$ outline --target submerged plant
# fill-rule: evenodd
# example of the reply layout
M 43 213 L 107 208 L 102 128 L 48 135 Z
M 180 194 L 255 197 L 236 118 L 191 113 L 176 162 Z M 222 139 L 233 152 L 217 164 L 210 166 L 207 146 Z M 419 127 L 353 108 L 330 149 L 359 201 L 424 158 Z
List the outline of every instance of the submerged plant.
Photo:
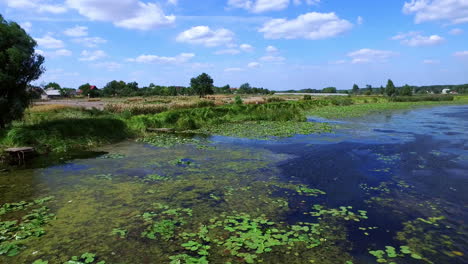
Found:
M 351 211 L 352 207 L 350 206 L 340 206 L 339 209 L 334 208 L 328 209 L 321 205 L 314 205 L 313 207 L 316 211 L 309 213 L 313 216 L 319 217 L 324 216 L 330 216 L 335 217 L 348 221 L 354 221 L 358 222 L 362 219 L 368 219 L 367 215 L 367 211 L 362 210 L 358 210 L 357 213 Z

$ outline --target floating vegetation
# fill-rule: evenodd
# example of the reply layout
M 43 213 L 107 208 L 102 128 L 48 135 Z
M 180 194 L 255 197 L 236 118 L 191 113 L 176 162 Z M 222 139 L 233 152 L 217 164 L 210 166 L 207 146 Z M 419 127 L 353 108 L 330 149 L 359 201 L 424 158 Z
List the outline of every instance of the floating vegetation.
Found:
M 111 174 L 98 174 L 100 175 L 96 175 L 95 177 L 100 179 L 111 180 L 113 179 L 113 175 Z
M 54 215 L 50 213 L 48 208 L 41 205 L 53 199 L 53 197 L 46 197 L 44 198 L 35 200 L 31 202 L 5 203 L 0 208 L 0 255 L 13 256 L 18 255 L 23 247 L 22 242 L 31 237 L 39 237 L 45 234 L 44 226 L 53 219 Z M 15 213 L 13 218 L 8 215 L 11 213 Z
M 111 234 L 113 235 L 117 235 L 121 238 L 124 238 L 128 235 L 127 234 L 128 231 L 124 229 L 116 228 L 114 229 L 113 229 Z
M 376 259 L 378 263 L 382 263 L 397 264 L 396 260 L 399 258 L 404 258 L 408 256 L 414 259 L 420 260 L 424 258 L 411 250 L 410 247 L 406 246 L 400 246 L 399 250 L 392 246 L 387 246 L 386 245 L 385 250 L 373 250 L 369 251 L 369 255 L 370 254 L 377 258 Z
M 327 194 L 323 191 L 318 189 L 313 189 L 306 187 L 308 186 L 302 185 L 300 185 L 296 187 L 296 192 L 300 195 L 311 196 L 316 197 L 320 195 L 324 195 Z
M 170 209 L 169 206 L 157 203 L 158 204 L 154 204 L 155 211 L 150 212 L 146 212 L 141 216 L 144 220 L 146 225 L 148 225 L 144 232 L 142 232 L 141 236 L 151 239 L 157 239 L 168 240 L 174 237 L 176 229 L 187 222 L 186 218 L 192 216 L 192 210 L 187 208 L 181 209 L 183 208 Z
M 337 217 L 344 220 L 349 221 L 354 221 L 358 222 L 362 219 L 368 219 L 367 215 L 367 211 L 362 210 L 358 210 L 357 213 L 351 212 L 352 206 L 340 206 L 339 209 L 334 208 L 328 209 L 321 205 L 317 205 L 312 206 L 315 210 L 316 211 L 309 213 L 313 216 L 317 217 L 328 216 Z
M 328 133 L 332 131 L 332 127 L 326 123 L 300 122 L 285 122 L 263 121 L 254 121 L 256 122 L 227 123 L 211 126 L 196 131 L 197 132 L 224 136 L 257 139 L 261 139 L 282 138 L 289 137 L 300 134 L 305 135 L 320 133 Z
M 137 141 L 149 144 L 156 147 L 169 148 L 178 145 L 182 145 L 186 144 L 193 145 L 197 146 L 197 148 L 202 149 L 207 149 L 206 145 L 210 141 L 200 138 L 190 137 L 186 135 L 185 136 L 177 134 L 151 134 L 144 137 L 137 140 Z
M 169 179 L 168 177 L 163 176 L 156 174 L 149 174 L 151 175 L 146 175 L 143 180 L 145 182 L 152 182 L 165 181 Z

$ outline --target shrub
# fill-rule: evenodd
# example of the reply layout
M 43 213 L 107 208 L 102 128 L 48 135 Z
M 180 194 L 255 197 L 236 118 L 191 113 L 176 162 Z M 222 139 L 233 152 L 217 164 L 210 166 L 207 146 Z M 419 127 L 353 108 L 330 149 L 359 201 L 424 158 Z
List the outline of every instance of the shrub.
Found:
M 277 97 L 270 97 L 265 100 L 269 103 L 278 102 L 284 102 L 285 100 L 285 99 Z
M 312 96 L 310 95 L 304 95 L 303 100 L 312 100 Z
M 428 95 L 424 96 L 396 96 L 389 98 L 389 101 L 394 102 L 413 102 L 432 101 L 453 101 L 455 97 L 448 95 Z
M 343 97 L 334 97 L 331 99 L 331 103 L 336 106 L 348 106 L 353 104 L 354 103 L 352 99 L 351 98 Z
M 236 96 L 235 99 L 235 104 L 238 105 L 242 105 L 243 103 L 243 101 L 241 97 L 240 96 Z

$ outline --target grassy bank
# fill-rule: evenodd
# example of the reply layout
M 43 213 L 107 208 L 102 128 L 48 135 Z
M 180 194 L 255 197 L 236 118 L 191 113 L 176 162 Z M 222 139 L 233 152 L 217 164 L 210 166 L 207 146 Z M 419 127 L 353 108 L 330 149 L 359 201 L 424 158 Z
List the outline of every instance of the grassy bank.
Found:
M 155 128 L 171 128 L 177 131 L 187 131 L 197 133 L 253 138 L 285 137 L 297 134 L 306 134 L 328 132 L 332 129 L 328 124 L 305 122 L 307 116 L 315 116 L 334 119 L 357 117 L 393 110 L 414 108 L 418 107 L 457 104 L 468 104 L 468 96 L 457 96 L 451 101 L 445 101 L 448 97 L 431 98 L 430 101 L 421 101 L 418 97 L 397 99 L 392 101 L 382 97 L 342 97 L 314 98 L 310 100 L 282 101 L 272 103 L 212 106 L 201 104 L 199 108 L 175 109 L 156 114 L 134 115 L 126 111 L 119 113 L 96 110 L 88 110 L 60 105 L 49 105 L 35 106 L 27 111 L 23 120 L 13 123 L 9 129 L 0 131 L 0 148 L 20 146 L 33 146 L 41 153 L 62 153 L 78 150 L 82 150 L 116 142 L 132 137 L 145 138 L 147 142 L 167 140 L 159 136 L 154 138 L 152 133 L 148 133 L 148 129 Z M 180 141 L 171 139 L 174 143 Z

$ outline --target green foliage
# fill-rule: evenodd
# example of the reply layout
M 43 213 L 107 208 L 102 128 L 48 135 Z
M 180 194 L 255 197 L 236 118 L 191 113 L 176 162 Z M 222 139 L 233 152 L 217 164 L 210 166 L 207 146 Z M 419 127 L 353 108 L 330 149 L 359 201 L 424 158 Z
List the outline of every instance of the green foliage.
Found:
M 39 78 L 44 71 L 42 65 L 44 61 L 44 57 L 35 53 L 36 42 L 15 22 L 8 22 L 0 15 L 0 102 L 0 130 L 13 121 L 21 118 L 25 110 L 30 104 L 30 96 L 27 89 L 29 83 Z
M 180 208 L 172 209 L 171 210 L 169 206 L 158 203 L 154 205 L 155 211 L 150 212 L 146 212 L 141 216 L 145 222 L 146 227 L 145 231 L 141 233 L 141 236 L 154 240 L 156 239 L 161 240 L 169 240 L 173 238 L 176 230 L 186 223 L 186 218 L 192 216 L 192 210 Z
M 362 220 L 363 219 L 368 219 L 367 214 L 367 212 L 363 210 L 358 210 L 357 213 L 351 211 L 352 207 L 350 206 L 340 206 L 339 209 L 334 208 L 328 209 L 321 205 L 315 205 L 312 207 L 316 210 L 313 212 L 311 212 L 311 215 L 317 217 L 328 216 L 335 217 L 348 221 L 354 221 L 358 222 Z
M 80 86 L 79 86 L 78 90 L 82 92 L 80 93 L 85 96 L 88 96 L 92 98 L 100 96 L 99 95 L 99 91 L 96 89 L 92 89 L 92 86 L 88 83 L 87 83 Z
M 127 233 L 128 231 L 124 229 L 115 228 L 113 229 L 111 234 L 113 235 L 117 235 L 121 238 L 125 238 L 127 235 Z
M 201 97 L 204 97 L 205 95 L 212 94 L 214 93 L 213 88 L 213 80 L 208 74 L 204 73 L 202 73 L 202 74 L 195 78 L 191 78 L 191 87 L 195 92 L 197 94 Z
M 285 99 L 278 97 L 268 97 L 267 100 L 268 103 L 274 103 L 287 101 Z
M 421 102 L 436 101 L 434 102 L 443 101 L 454 101 L 454 97 L 449 95 L 426 95 L 424 96 L 396 96 L 389 99 L 392 102 Z
M 15 216 L 13 220 L 0 221 L 0 255 L 15 256 L 19 254 L 22 247 L 21 242 L 31 237 L 39 237 L 45 234 L 44 226 L 53 219 L 54 215 L 49 213 L 49 209 L 42 204 L 49 201 L 54 197 L 44 197 L 46 198 L 39 199 L 29 202 L 22 201 L 17 203 L 9 203 L 3 204 L 0 208 L 0 216 L 3 218 L 9 219 L 12 212 Z
M 413 92 L 412 93 L 412 88 L 408 85 L 406 85 L 400 89 L 399 95 L 402 96 L 412 96 Z
M 90 253 L 86 252 L 88 253 L 84 253 L 80 256 L 76 256 L 70 257 L 72 258 L 64 263 L 65 264 L 104 264 L 107 262 L 103 261 L 96 262 L 97 260 L 96 254 Z
M 322 93 L 337 93 L 337 91 L 336 87 L 326 87 L 328 88 L 324 88 L 322 91 Z
M 352 89 L 352 93 L 356 95 L 357 94 L 359 94 L 359 86 L 356 84 L 354 84 Z
M 325 192 L 321 190 L 308 188 L 307 186 L 303 185 L 298 185 L 296 188 L 297 193 L 301 195 L 310 196 L 316 197 L 320 195 L 324 195 L 326 194 Z
M 310 95 L 304 95 L 303 100 L 312 100 L 312 96 Z
M 385 91 L 386 95 L 390 97 L 396 95 L 397 91 L 392 80 L 389 79 L 386 86 Z
M 386 245 L 385 250 L 372 250 L 368 253 L 375 257 L 378 263 L 396 263 L 395 261 L 399 258 L 404 258 L 407 256 L 412 257 L 410 258 L 415 259 L 419 260 L 423 257 L 414 252 L 407 246 L 400 246 L 400 250 L 398 251 L 395 247 L 391 246 L 387 246 Z
M 241 97 L 240 96 L 236 96 L 234 100 L 235 100 L 235 104 L 238 105 L 242 105 L 243 103 L 243 101 Z

